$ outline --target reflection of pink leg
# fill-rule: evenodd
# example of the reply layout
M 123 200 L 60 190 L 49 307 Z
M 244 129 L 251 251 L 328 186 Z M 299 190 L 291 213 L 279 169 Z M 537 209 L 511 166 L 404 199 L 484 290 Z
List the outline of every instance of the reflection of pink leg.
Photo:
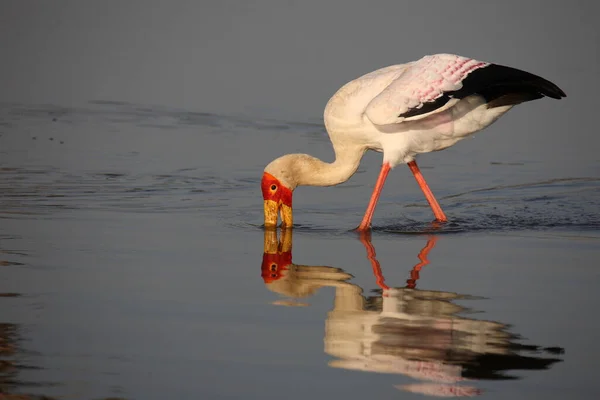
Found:
M 418 257 L 420 262 L 413 267 L 410 274 L 411 278 L 407 280 L 407 288 L 411 288 L 411 289 L 416 287 L 416 282 L 419 278 L 419 273 L 422 268 L 431 262 L 427 259 L 429 253 L 435 246 L 437 240 L 437 236 L 430 236 L 424 248 L 419 252 Z
M 361 242 L 364 246 L 367 252 L 367 256 L 371 264 L 376 280 L 377 285 L 385 291 L 390 288 L 385 284 L 385 279 L 383 276 L 381 269 L 380 264 L 376 258 L 376 255 L 374 247 L 371 242 L 370 232 L 361 232 L 360 239 Z

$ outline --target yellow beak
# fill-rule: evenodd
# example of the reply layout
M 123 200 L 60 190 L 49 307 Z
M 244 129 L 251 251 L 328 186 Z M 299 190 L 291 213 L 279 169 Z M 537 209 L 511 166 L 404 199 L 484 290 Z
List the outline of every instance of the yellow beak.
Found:
M 282 227 L 286 227 L 291 228 L 293 225 L 292 208 L 284 204 L 280 204 L 280 214 L 282 222 Z
M 273 228 L 277 226 L 278 218 L 278 213 L 280 213 L 281 218 L 283 227 L 292 227 L 293 223 L 292 212 L 292 208 L 280 202 L 277 202 L 273 200 L 264 200 L 264 224 L 266 228 Z
M 264 200 L 264 222 L 265 228 L 272 228 L 276 227 L 278 219 L 278 213 L 279 205 L 276 201 L 272 200 Z

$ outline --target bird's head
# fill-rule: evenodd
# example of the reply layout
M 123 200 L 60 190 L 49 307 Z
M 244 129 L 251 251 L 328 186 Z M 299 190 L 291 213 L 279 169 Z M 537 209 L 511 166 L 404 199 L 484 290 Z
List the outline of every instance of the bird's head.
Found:
M 281 216 L 282 226 L 287 227 L 292 227 L 293 223 L 292 212 L 292 195 L 293 191 L 297 185 L 295 181 L 293 173 L 293 162 L 291 158 L 287 156 L 283 156 L 270 163 L 265 169 L 262 177 L 261 186 L 264 202 L 264 224 L 266 228 L 272 228 L 277 226 L 278 218 L 278 213 Z

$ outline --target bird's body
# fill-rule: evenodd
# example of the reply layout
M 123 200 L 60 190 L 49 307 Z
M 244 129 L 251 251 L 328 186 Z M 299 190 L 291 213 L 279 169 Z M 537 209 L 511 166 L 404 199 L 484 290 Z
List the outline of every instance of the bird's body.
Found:
M 510 109 L 512 105 L 487 109 L 485 99 L 478 95 L 473 95 L 463 99 L 453 99 L 440 108 L 432 110 L 428 113 L 407 118 L 399 117 L 407 107 L 406 102 L 414 107 L 422 106 L 425 101 L 415 99 L 428 97 L 418 91 L 423 80 L 412 79 L 402 85 L 405 73 L 415 71 L 410 77 L 416 78 L 419 73 L 428 74 L 427 67 L 441 69 L 459 61 L 457 56 L 444 57 L 434 56 L 438 64 L 424 66 L 407 64 L 397 65 L 381 69 L 363 76 L 346 84 L 329 100 L 324 113 L 325 124 L 334 145 L 343 142 L 354 142 L 369 149 L 384 152 L 384 162 L 389 162 L 392 168 L 400 163 L 407 163 L 413 160 L 416 154 L 441 150 L 451 146 L 465 137 L 486 127 Z M 442 94 L 440 89 L 433 94 Z M 430 71 L 428 78 L 433 78 Z
M 263 178 L 263 196 L 265 200 L 265 226 L 277 223 L 277 211 L 281 208 L 283 225 L 291 225 L 291 193 L 298 185 L 330 186 L 345 182 L 355 173 L 366 150 L 383 152 L 382 170 L 359 230 L 369 229 L 375 206 L 389 170 L 401 163 L 407 163 L 425 194 L 438 220 L 445 222 L 446 218 L 418 169 L 415 158 L 418 154 L 442 150 L 487 127 L 517 104 L 546 96 L 558 99 L 566 95 L 557 86 L 542 78 L 520 70 L 449 54 L 440 54 L 425 57 L 414 62 L 386 67 L 364 75 L 346 84 L 335 93 L 325 107 L 324 119 L 336 156 L 334 163 L 326 163 L 306 154 L 290 154 L 276 159 L 267 166 Z

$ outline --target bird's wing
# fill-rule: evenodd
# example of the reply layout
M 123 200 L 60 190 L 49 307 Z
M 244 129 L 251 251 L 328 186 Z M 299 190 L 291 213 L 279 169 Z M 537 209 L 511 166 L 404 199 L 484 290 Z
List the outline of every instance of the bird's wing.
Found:
M 422 118 L 450 107 L 458 100 L 452 98 L 451 92 L 461 89 L 463 79 L 474 70 L 490 65 L 488 63 L 450 54 L 440 54 L 427 56 L 410 64 L 404 71 L 367 104 L 365 114 L 371 122 L 377 125 L 384 125 Z

